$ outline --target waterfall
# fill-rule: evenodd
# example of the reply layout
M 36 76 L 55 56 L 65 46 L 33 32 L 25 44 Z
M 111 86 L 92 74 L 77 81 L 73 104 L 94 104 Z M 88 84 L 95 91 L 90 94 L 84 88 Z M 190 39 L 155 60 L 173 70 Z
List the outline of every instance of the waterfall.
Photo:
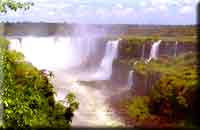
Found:
M 176 40 L 174 52 L 174 57 L 178 56 L 177 55 L 178 42 Z
M 113 112 L 109 111 L 109 106 L 106 101 L 106 97 L 102 91 L 101 88 L 102 85 L 98 87 L 94 87 L 85 85 L 78 81 L 86 81 L 105 80 L 109 80 L 112 74 L 112 66 L 113 62 L 117 57 L 119 40 L 108 41 L 107 43 L 100 43 L 95 42 L 95 40 L 81 37 L 60 37 L 56 38 L 50 37 L 22 37 L 21 47 L 19 45 L 20 43 L 15 40 L 11 41 L 10 49 L 15 49 L 23 53 L 26 61 L 30 62 L 39 69 L 44 69 L 48 70 L 53 71 L 54 77 L 51 81 L 55 88 L 56 93 L 55 97 L 56 101 L 64 101 L 66 96 L 68 92 L 74 92 L 80 104 L 79 109 L 74 113 L 73 124 L 71 125 L 78 126 L 94 127 L 97 126 L 117 126 L 122 123 Z M 88 62 L 96 60 L 100 61 L 88 65 Z M 94 71 L 89 71 L 87 70 L 94 67 Z M 101 45 L 105 44 L 105 46 Z
M 106 49 L 105 54 L 96 73 L 93 76 L 94 79 L 99 80 L 109 80 L 112 74 L 112 64 L 114 60 L 115 59 L 117 58 L 118 50 L 118 48 L 119 40 L 114 40 L 116 41 L 108 41 L 108 43 L 106 45 Z
M 142 61 L 145 57 L 145 42 L 142 46 L 142 50 L 141 59 Z
M 66 59 L 70 60 L 70 64 L 73 64 L 74 62 L 72 58 L 70 58 L 71 54 L 68 55 L 68 57 L 66 57 L 67 52 L 70 52 L 65 50 L 68 46 L 67 46 L 70 39 L 66 38 L 66 42 L 64 45 L 61 41 L 59 44 L 55 43 L 55 39 L 51 37 L 45 38 L 37 37 L 23 37 L 22 39 L 20 52 L 21 52 L 24 54 L 25 58 L 25 60 L 30 62 L 35 66 L 40 69 L 47 69 L 52 71 L 58 68 L 64 68 L 67 63 Z
M 87 38 L 75 37 L 77 38 L 63 37 L 54 38 L 52 37 L 23 37 L 20 44 L 18 39 L 10 40 L 11 42 L 10 49 L 14 49 L 21 52 L 25 55 L 25 60 L 31 62 L 35 66 L 40 69 L 46 69 L 51 71 L 58 70 L 66 70 L 69 74 L 74 75 L 75 71 L 77 76 L 75 76 L 77 80 L 91 81 L 92 80 L 109 80 L 112 74 L 112 64 L 117 57 L 119 40 L 108 41 L 105 45 L 105 52 L 103 56 L 102 54 L 101 60 L 98 64 L 96 63 L 91 63 L 91 61 L 95 60 L 98 56 L 101 50 L 99 45 L 104 43 L 96 43 L 92 40 L 86 37 Z M 93 67 L 93 72 L 87 71 Z M 85 67 L 83 70 L 83 65 Z
M 128 81 L 128 88 L 131 88 L 133 85 L 133 75 L 134 71 L 132 69 L 130 72 L 129 70 Z
M 18 39 L 11 39 L 10 49 L 14 49 L 17 51 L 22 52 L 25 56 L 25 60 L 31 62 L 32 64 L 40 69 L 46 69 L 50 70 L 61 69 L 71 69 L 72 67 L 76 67 L 81 66 L 85 62 L 90 59 L 89 58 L 90 55 L 94 55 L 96 50 L 98 49 L 98 46 L 94 46 L 97 44 L 90 42 L 85 42 L 83 39 L 79 38 L 73 39 L 69 37 L 64 38 L 64 37 L 55 38 L 51 37 L 23 37 L 20 44 Z
M 13 44 L 10 44 L 10 48 L 11 50 L 15 50 L 19 52 L 22 52 L 22 47 L 21 40 L 17 39 L 10 39 L 10 42 Z
M 158 59 L 158 56 L 159 46 L 162 41 L 163 40 L 160 40 L 154 43 L 153 44 L 151 49 L 150 54 L 148 61 L 148 62 L 152 59 L 156 59 L 154 60 Z

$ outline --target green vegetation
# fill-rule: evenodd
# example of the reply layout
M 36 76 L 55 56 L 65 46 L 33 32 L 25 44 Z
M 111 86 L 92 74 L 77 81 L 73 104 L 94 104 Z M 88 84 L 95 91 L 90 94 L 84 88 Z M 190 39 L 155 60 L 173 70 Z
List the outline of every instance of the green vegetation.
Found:
M 150 104 L 151 106 L 152 113 L 162 115 L 168 116 L 168 117 L 173 119 L 176 118 L 182 118 L 190 115 L 186 115 L 190 113 L 190 108 L 192 104 L 192 96 L 197 88 L 197 75 L 195 71 L 193 70 L 189 70 L 188 68 L 188 70 L 181 73 L 181 75 L 171 75 L 163 76 L 157 84 L 155 85 L 150 94 L 151 102 Z
M 156 37 L 155 35 L 155 37 L 151 36 L 132 36 L 128 35 L 126 36 L 122 36 L 122 40 L 123 40 L 129 44 L 143 44 L 149 42 L 153 42 L 160 39 L 160 37 Z
M 71 93 L 66 97 L 67 103 L 67 108 L 63 104 L 59 102 L 55 102 L 54 96 L 55 92 L 54 92 L 52 84 L 50 83 L 50 79 L 52 76 L 52 74 L 47 74 L 42 71 L 40 71 L 29 63 L 25 62 L 23 54 L 19 53 L 20 52 L 12 51 L 8 50 L 9 42 L 3 38 L 0 37 L 0 57 L 1 55 L 0 64 L 0 70 L 1 76 L 0 74 L 1 90 L 1 104 L 4 108 L 3 119 L 3 127 L 18 127 L 22 128 L 33 127 L 45 127 L 66 128 L 70 127 L 72 121 L 73 113 L 78 108 L 79 104 L 75 99 L 75 95 Z M 23 9 L 27 10 L 34 4 L 30 2 L 23 3 L 10 0 L 2 0 L 0 3 L 0 13 L 7 13 L 7 9 L 10 9 L 16 11 L 19 9 Z
M 129 116 L 134 117 L 137 121 L 141 123 L 141 126 L 143 126 L 144 121 L 149 119 L 153 116 L 156 116 L 158 118 L 164 117 L 166 121 L 173 123 L 177 127 L 194 127 L 192 124 L 192 120 L 191 115 L 192 111 L 193 99 L 198 86 L 197 63 L 196 53 L 189 52 L 181 55 L 177 57 L 162 57 L 156 61 L 153 60 L 148 63 L 143 62 L 145 61 L 140 61 L 135 65 L 131 64 L 136 73 L 144 74 L 142 75 L 147 76 L 153 74 L 159 74 L 160 78 L 152 88 L 147 96 L 135 96 L 127 105 L 127 112 Z M 159 125 L 161 124 L 156 124 Z
M 40 71 L 29 63 L 25 62 L 22 54 L 18 52 L 8 50 L 9 42 L 1 37 L 0 39 L 0 53 L 1 57 L 0 64 L 1 68 L 0 69 L 1 77 L 0 81 L 2 86 L 1 94 L 1 103 L 4 105 L 3 124 L 4 127 L 20 127 L 24 128 L 31 127 L 54 127 L 58 128 L 63 127 L 69 127 L 73 116 L 73 112 L 77 109 L 79 104 L 75 99 L 75 96 L 71 93 L 66 97 L 67 103 L 67 108 L 60 102 L 55 102 L 54 97 L 55 91 L 54 93 L 53 87 L 50 81 L 52 74 L 47 74 L 42 71 Z
M 122 38 L 125 42 L 126 41 L 131 44 L 142 44 L 152 42 L 154 42 L 158 40 L 162 40 L 164 42 L 174 43 L 176 41 L 186 43 L 196 43 L 196 38 L 197 40 L 196 36 L 178 36 L 174 37 L 166 36 L 139 36 L 125 35 L 127 36 L 122 36 Z
M 139 62 L 135 65 L 133 65 L 134 62 L 132 61 L 131 63 L 136 72 L 143 74 L 154 73 L 167 74 L 180 75 L 183 73 L 176 73 L 179 72 L 183 72 L 189 69 L 196 69 L 196 66 L 197 62 L 196 57 L 197 57 L 195 53 L 191 52 L 190 53 L 186 53 L 179 56 L 175 58 L 174 57 L 170 57 L 164 56 L 157 60 L 152 60 L 148 63 L 147 64 L 143 61 L 137 61 Z
M 27 10 L 34 4 L 31 2 L 24 2 L 26 3 L 19 2 L 12 0 L 1 0 L 0 3 L 0 13 L 7 13 L 8 8 L 12 10 L 17 11 L 17 9 L 23 9 Z
M 134 96 L 132 101 L 127 105 L 128 113 L 131 117 L 135 117 L 137 119 L 135 120 L 140 120 L 140 121 L 145 119 L 148 118 L 150 114 L 148 106 L 149 102 L 149 97 L 145 96 L 141 97 L 138 96 Z
M 139 26 L 141 25 L 137 26 L 139 27 L 135 26 L 128 26 L 127 29 L 127 33 L 126 31 L 125 35 L 140 36 L 152 36 L 167 37 L 175 37 L 173 38 L 177 37 L 181 37 L 179 38 L 186 36 L 196 36 L 196 26 L 192 25 L 191 26 L 189 25 L 183 25 L 177 26 L 171 25 L 173 26 L 168 25 L 164 26 L 154 25 L 156 26 L 152 25 L 146 25 L 148 26 L 143 25 Z

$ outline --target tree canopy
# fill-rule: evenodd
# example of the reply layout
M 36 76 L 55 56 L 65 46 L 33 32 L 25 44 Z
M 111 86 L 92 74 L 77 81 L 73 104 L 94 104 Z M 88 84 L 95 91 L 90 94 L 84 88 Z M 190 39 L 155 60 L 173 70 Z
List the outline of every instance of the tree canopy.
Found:
M 21 9 L 28 10 L 32 5 L 33 7 L 33 3 L 31 2 L 19 2 L 12 0 L 0 0 L 0 13 L 7 13 L 7 12 L 9 9 L 15 11 L 19 10 L 17 9 Z

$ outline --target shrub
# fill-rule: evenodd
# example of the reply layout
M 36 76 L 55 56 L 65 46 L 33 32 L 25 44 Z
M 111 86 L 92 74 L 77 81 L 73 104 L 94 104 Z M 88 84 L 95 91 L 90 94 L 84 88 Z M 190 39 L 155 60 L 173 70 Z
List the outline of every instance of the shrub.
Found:
M 128 106 L 128 114 L 132 117 L 136 118 L 136 119 L 141 121 L 147 118 L 148 118 L 149 114 L 150 116 L 148 104 L 149 104 L 149 97 L 145 96 L 141 97 L 137 96 L 134 96 L 132 100 L 128 105 L 127 108 Z
M 0 52 L 1 58 L 0 62 L 1 68 L 0 70 L 1 76 L 0 82 L 2 83 L 1 97 L 1 101 L 4 107 L 4 111 L 3 118 L 4 124 L 3 122 L 4 127 L 20 127 L 24 128 L 31 127 L 69 127 L 73 116 L 73 112 L 78 108 L 78 103 L 75 99 L 75 95 L 67 99 L 69 103 L 68 107 L 64 107 L 64 105 L 60 103 L 56 103 L 54 99 L 54 92 L 52 84 L 50 83 L 50 79 L 51 75 L 47 75 L 42 71 L 40 71 L 29 63 L 25 62 L 22 54 L 18 52 L 8 50 L 9 42 L 0 37 Z
M 179 74 L 175 75 L 167 75 L 162 77 L 154 87 L 150 94 L 150 99 L 151 107 L 150 107 L 153 112 L 153 113 L 158 114 L 164 115 L 174 119 L 177 118 L 187 117 L 190 112 L 190 108 L 192 104 L 192 99 L 193 101 L 192 94 L 193 96 L 198 86 L 197 84 L 198 78 L 197 80 L 197 75 L 195 70 L 188 69 L 183 72 L 179 72 Z

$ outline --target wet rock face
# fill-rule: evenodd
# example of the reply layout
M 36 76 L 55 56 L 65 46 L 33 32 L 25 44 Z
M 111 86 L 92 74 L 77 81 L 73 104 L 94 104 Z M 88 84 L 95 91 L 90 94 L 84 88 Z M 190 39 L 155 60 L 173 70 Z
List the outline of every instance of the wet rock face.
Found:
M 123 42 L 123 39 L 119 45 L 119 59 L 128 59 L 135 58 L 137 59 L 142 57 L 143 55 L 146 59 L 147 58 L 150 52 L 151 47 L 151 43 L 149 42 L 148 42 L 144 44 L 134 44 L 134 43 L 132 44 L 124 40 Z
M 130 69 L 128 65 L 120 63 L 114 63 L 113 65 L 113 69 L 111 78 L 111 82 L 114 84 L 118 84 L 115 86 L 122 86 L 127 85 L 128 73 Z
M 160 78 L 160 74 L 158 73 L 143 75 L 139 73 L 134 73 L 134 78 L 133 80 L 134 84 L 133 88 L 135 92 L 136 95 L 138 95 L 142 96 L 147 95 L 149 91 L 156 83 Z
M 159 73 L 158 73 L 143 75 L 139 73 L 135 72 L 133 74 L 133 84 L 130 91 L 132 91 L 135 95 L 139 95 L 142 96 L 147 95 L 149 91 L 156 83 L 160 78 L 160 77 Z M 112 83 L 115 87 L 122 87 L 128 84 L 127 83 L 127 82 L 129 70 L 127 67 L 127 66 L 121 64 L 119 65 L 115 65 L 115 67 L 113 67 L 113 74 L 111 79 Z M 115 84 L 117 85 L 114 85 Z

